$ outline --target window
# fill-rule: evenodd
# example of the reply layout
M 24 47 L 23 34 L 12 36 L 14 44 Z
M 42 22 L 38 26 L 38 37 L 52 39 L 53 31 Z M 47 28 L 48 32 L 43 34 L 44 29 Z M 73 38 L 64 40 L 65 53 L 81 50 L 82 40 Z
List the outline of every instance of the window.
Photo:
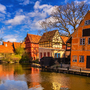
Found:
M 50 57 L 50 52 L 47 52 L 48 57 Z
M 85 25 L 90 25 L 90 20 L 86 20 L 85 23 Z
M 85 45 L 85 38 L 81 38 L 83 39 L 80 39 L 80 45 Z
M 75 62 L 77 62 L 77 56 L 75 55 L 72 56 L 72 61 Z
M 82 36 L 90 36 L 90 28 L 86 28 L 88 29 L 83 29 L 83 33 Z
M 58 53 L 58 58 L 60 58 L 60 53 Z
M 54 57 L 57 58 L 57 54 L 56 52 Z
M 90 44 L 90 38 L 88 38 L 88 44 Z
M 42 53 L 40 53 L 40 60 L 42 57 Z
M 44 57 L 46 57 L 46 52 L 44 52 Z
M 60 58 L 60 53 L 55 53 L 55 57 L 54 55 L 55 58 Z
M 84 62 L 84 56 L 79 56 L 79 62 Z

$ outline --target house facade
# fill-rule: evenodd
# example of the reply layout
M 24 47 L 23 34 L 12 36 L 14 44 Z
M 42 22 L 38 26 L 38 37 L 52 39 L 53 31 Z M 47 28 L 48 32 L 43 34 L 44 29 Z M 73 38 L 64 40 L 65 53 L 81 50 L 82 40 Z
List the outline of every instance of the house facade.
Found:
M 29 56 L 33 58 L 34 61 L 36 59 L 39 58 L 39 41 L 41 37 L 42 36 L 30 34 L 27 34 L 25 42 L 26 46 L 25 46 L 27 53 L 28 51 Z
M 65 52 L 65 47 L 66 49 L 65 44 L 65 43 L 68 38 L 69 37 L 62 36 L 61 37 L 58 31 L 59 30 L 54 30 L 52 31 L 51 31 L 44 33 L 39 42 L 39 59 L 41 59 L 43 57 L 49 57 L 58 58 L 62 58 Z
M 88 11 L 84 18 L 79 25 L 77 29 L 73 34 L 72 36 L 71 51 L 71 68 L 72 68 L 81 69 L 79 68 L 83 69 L 87 69 L 85 70 L 90 69 L 90 11 Z

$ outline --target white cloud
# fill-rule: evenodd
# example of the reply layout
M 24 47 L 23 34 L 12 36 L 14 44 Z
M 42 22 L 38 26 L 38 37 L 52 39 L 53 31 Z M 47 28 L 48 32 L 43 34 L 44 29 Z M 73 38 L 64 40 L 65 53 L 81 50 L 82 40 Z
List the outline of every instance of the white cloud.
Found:
M 34 6 L 34 9 L 38 10 L 42 10 L 42 12 L 49 14 L 51 14 L 53 6 L 51 5 L 46 4 L 40 5 L 40 3 L 41 2 L 37 1 Z
M 6 7 L 4 5 L 0 4 L 0 12 L 5 13 L 6 13 Z
M 32 31 L 33 30 L 41 29 L 41 27 L 39 21 L 41 21 L 45 19 L 46 17 L 50 15 L 52 11 L 56 11 L 57 6 L 54 6 L 46 4 L 40 5 L 40 3 L 41 2 L 37 1 L 34 6 L 34 11 L 29 13 L 28 13 L 26 17 L 30 19 L 27 20 L 30 20 L 30 24 L 28 23 Z M 31 22 L 30 18 L 34 18 L 33 19 Z
M 7 20 L 6 19 L 5 24 L 9 24 L 8 28 L 10 28 L 14 25 L 16 25 L 23 24 L 23 25 L 20 30 L 24 30 L 22 31 L 29 30 L 34 30 L 41 29 L 41 27 L 39 21 L 41 21 L 45 19 L 45 18 L 51 14 L 51 12 L 56 10 L 56 6 L 54 6 L 46 4 L 40 5 L 40 1 L 36 1 L 36 2 L 33 8 L 34 8 L 34 11 L 30 12 L 25 12 L 21 9 L 17 10 L 15 13 L 16 16 L 12 19 Z M 29 2 L 27 0 L 25 1 Z
M 87 0 L 79 1 L 77 0 L 73 1 L 77 4 L 80 4 L 81 2 L 85 2 L 86 4 Z
M 14 42 L 16 42 L 18 40 L 14 38 L 10 38 L 12 39 L 7 39 L 7 41 Z
M 21 33 L 19 31 L 15 30 L 13 31 L 16 32 L 17 34 Z
M 34 6 L 34 9 L 38 9 L 40 3 L 41 2 L 37 1 Z
M 36 18 L 37 17 L 41 19 L 41 18 L 45 18 L 47 16 L 46 13 L 42 12 L 40 12 L 37 10 L 33 11 L 35 12 L 31 12 L 27 14 L 31 16 L 29 17 L 35 17 Z
M 69 0 L 65 0 L 65 3 L 69 2 L 67 1 Z
M 13 7 L 12 3 L 11 5 L 7 5 L 6 7 Z
M 3 21 L 5 18 L 5 14 L 1 13 L 0 14 L 0 21 Z
M 23 2 L 18 4 L 22 5 L 26 5 L 34 3 L 33 1 L 27 0 L 23 0 Z
M 19 36 L 15 35 L 17 36 L 13 35 L 7 35 L 3 37 L 6 41 L 15 42 L 17 41 L 17 37 Z
M 21 24 L 24 19 L 25 19 L 25 15 L 17 15 L 19 16 L 15 16 L 14 19 L 11 19 L 4 22 L 7 24 L 16 25 Z
M 8 29 L 11 29 L 12 27 L 13 26 L 8 26 Z
M 3 27 L 0 29 L 0 34 L 3 34 L 5 29 L 7 28 Z

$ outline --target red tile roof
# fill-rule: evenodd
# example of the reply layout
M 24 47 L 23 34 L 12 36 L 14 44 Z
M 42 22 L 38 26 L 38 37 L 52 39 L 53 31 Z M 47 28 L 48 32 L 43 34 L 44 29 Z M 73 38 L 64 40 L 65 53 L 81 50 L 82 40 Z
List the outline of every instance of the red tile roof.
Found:
M 29 38 L 30 42 L 35 43 L 39 43 L 39 41 L 41 37 L 42 36 L 30 34 L 27 34 Z
M 3 45 L 0 45 L 0 53 L 14 53 L 14 47 L 16 49 L 17 48 L 21 46 L 21 47 L 25 48 L 25 43 L 23 42 L 24 43 L 14 42 L 15 43 L 11 42 L 7 41 L 9 42 L 3 42 Z
M 54 31 L 50 31 L 43 34 L 39 42 L 53 41 L 52 40 L 53 36 L 55 35 L 56 31 L 59 31 L 57 30 L 52 30 Z
M 8 42 L 3 42 L 3 45 L 0 45 L 0 53 L 14 53 L 13 44 L 14 43 Z

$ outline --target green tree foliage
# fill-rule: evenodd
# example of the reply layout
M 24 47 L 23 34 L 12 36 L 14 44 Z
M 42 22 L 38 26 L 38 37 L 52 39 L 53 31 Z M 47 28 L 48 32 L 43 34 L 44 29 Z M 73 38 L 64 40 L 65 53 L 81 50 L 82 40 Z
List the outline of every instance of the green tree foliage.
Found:
M 25 52 L 25 54 L 24 52 L 20 61 L 20 63 L 28 63 L 32 62 L 32 57 L 30 58 L 28 54 L 28 53 Z
M 19 47 L 15 49 L 15 53 L 19 55 L 21 55 L 25 52 L 24 48 L 20 47 Z

